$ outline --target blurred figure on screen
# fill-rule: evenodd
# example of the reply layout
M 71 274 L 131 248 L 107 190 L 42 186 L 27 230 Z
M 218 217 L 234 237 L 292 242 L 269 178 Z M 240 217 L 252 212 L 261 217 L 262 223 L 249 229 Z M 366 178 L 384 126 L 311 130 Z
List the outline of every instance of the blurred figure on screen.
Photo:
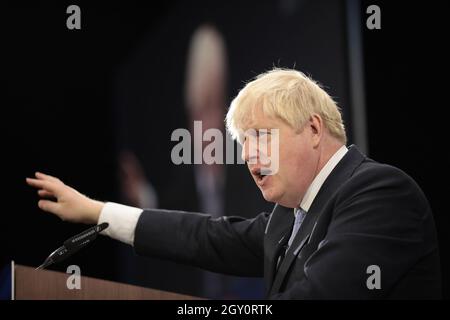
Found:
M 218 31 L 211 25 L 202 25 L 194 33 L 191 39 L 187 57 L 185 85 L 184 90 L 186 114 L 190 132 L 194 137 L 194 121 L 201 121 L 202 134 L 209 129 L 213 128 L 225 133 L 224 122 L 224 115 L 226 111 L 227 58 L 224 39 Z M 197 210 L 208 213 L 215 217 L 219 217 L 225 214 L 225 181 L 226 177 L 225 166 L 220 164 L 206 164 L 203 160 L 202 163 L 192 166 L 194 178 L 194 187 L 198 198 Z M 120 161 L 122 192 L 125 202 L 136 207 L 153 208 L 158 208 L 158 192 L 146 178 L 144 165 L 132 151 L 124 150 L 121 154 Z M 242 280 L 228 281 L 224 276 L 204 271 L 203 277 L 203 292 L 205 296 L 213 298 L 239 298 L 239 291 L 252 289 Z M 202 151 L 210 142 L 203 140 Z
M 194 121 L 200 121 L 202 125 L 202 133 L 211 128 L 215 128 L 224 132 L 224 124 L 223 120 L 226 109 L 226 103 L 225 99 L 227 71 L 225 47 L 223 39 L 216 29 L 209 25 L 203 25 L 196 30 L 192 38 L 188 54 L 185 88 L 185 97 L 189 128 L 193 136 L 194 132 Z M 132 205 L 147 207 L 158 207 L 158 202 L 157 192 L 145 176 L 145 171 L 137 156 L 129 150 L 123 150 L 120 159 L 121 170 L 122 192 L 127 202 Z M 194 166 L 196 188 L 198 192 L 200 205 L 202 209 L 216 216 L 223 216 L 223 197 L 224 171 L 223 166 L 216 164 L 210 165 L 203 163 Z M 204 146 L 209 142 L 204 142 Z

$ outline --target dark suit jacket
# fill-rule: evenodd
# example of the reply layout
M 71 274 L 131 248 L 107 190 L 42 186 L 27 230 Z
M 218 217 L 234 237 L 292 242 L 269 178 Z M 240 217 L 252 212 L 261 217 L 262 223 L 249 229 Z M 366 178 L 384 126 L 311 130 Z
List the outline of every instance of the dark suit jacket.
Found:
M 295 299 L 360 299 L 383 298 L 399 299 L 420 298 L 441 298 L 440 267 L 436 234 L 432 213 L 426 198 L 416 183 L 407 175 L 399 169 L 373 161 L 362 154 L 355 146 L 351 146 L 348 152 L 327 178 L 312 204 L 292 244 L 277 268 L 277 261 L 290 235 L 293 222 L 293 210 L 276 204 L 271 214 L 263 213 L 252 219 L 231 216 L 214 219 L 204 214 L 164 210 L 146 210 L 141 216 L 136 227 L 134 247 L 138 254 L 154 256 L 204 268 L 212 271 L 241 276 L 264 276 L 268 298 Z M 381 289 L 369 289 L 366 282 L 372 274 L 367 268 L 373 264 L 380 268 Z

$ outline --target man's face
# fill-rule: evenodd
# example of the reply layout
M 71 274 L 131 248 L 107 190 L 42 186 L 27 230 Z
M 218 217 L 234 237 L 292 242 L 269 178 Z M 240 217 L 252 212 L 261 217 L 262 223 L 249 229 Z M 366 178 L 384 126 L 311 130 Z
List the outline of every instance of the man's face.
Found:
M 308 187 L 316 175 L 319 161 L 318 153 L 313 143 L 314 131 L 308 122 L 301 132 L 296 131 L 283 121 L 279 119 L 269 117 L 263 114 L 260 108 L 256 108 L 251 122 L 248 127 L 255 130 L 245 130 L 242 155 L 247 164 L 250 172 L 255 182 L 261 191 L 265 200 L 293 208 L 299 205 Z M 274 159 L 274 153 L 278 150 L 272 150 L 270 141 L 274 138 L 273 133 L 278 133 L 279 142 L 278 155 L 278 170 L 273 174 L 264 176 L 265 170 L 271 166 L 264 159 Z M 268 149 L 261 148 L 260 141 L 267 140 Z M 256 132 L 256 138 L 252 137 Z M 255 139 L 259 142 L 254 144 Z M 267 131 L 267 137 L 264 136 Z

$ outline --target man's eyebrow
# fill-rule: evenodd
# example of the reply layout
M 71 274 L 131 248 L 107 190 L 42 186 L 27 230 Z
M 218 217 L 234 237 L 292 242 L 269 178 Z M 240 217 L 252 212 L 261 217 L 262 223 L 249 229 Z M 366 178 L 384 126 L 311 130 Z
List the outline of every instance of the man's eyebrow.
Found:
M 248 129 L 244 132 L 246 135 L 256 133 L 254 134 L 259 135 L 261 133 L 267 134 L 271 134 L 272 132 L 275 128 L 256 128 L 250 128 L 252 129 Z

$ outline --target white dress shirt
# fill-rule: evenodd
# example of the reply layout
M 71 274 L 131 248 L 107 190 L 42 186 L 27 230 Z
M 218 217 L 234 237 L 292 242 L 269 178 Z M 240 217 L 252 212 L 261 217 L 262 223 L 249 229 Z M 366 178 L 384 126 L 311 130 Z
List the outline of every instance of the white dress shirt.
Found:
M 325 181 L 329 175 L 335 167 L 345 155 L 348 150 L 344 144 L 328 161 L 314 179 L 308 188 L 301 202 L 300 201 L 300 206 L 304 211 L 308 212 L 312 203 L 319 191 Z
M 99 219 L 98 224 L 105 222 L 109 223 L 109 227 L 100 233 L 133 246 L 134 243 L 134 235 L 136 226 L 139 218 L 143 211 L 142 209 L 123 205 L 111 202 L 107 202 L 102 209 Z M 344 145 L 333 155 L 321 170 L 308 188 L 300 204 L 300 207 L 307 212 L 324 182 L 331 172 L 349 150 Z

